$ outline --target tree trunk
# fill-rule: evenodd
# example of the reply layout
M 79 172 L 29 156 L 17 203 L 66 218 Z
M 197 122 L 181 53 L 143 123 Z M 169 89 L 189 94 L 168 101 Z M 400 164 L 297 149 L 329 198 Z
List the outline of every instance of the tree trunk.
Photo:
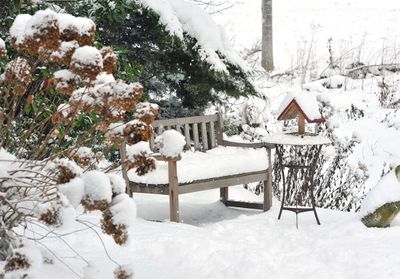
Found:
M 273 57 L 273 34 L 272 11 L 272 0 L 262 0 L 262 51 L 261 64 L 264 69 L 271 72 L 274 68 Z

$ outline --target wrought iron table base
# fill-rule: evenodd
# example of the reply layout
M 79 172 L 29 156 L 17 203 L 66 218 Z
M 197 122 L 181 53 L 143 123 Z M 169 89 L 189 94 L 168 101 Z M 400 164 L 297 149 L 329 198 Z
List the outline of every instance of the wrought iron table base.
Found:
M 283 186 L 281 206 L 279 211 L 278 220 L 281 218 L 282 212 L 284 210 L 293 211 L 296 215 L 296 226 L 298 226 L 298 214 L 306 212 L 313 211 L 317 224 L 319 225 L 321 224 L 316 210 L 315 204 L 314 189 L 314 176 L 316 168 L 316 159 L 319 155 L 322 146 L 318 146 L 315 155 L 314 153 L 315 159 L 310 165 L 284 164 L 283 163 L 283 146 L 277 148 L 277 153 L 281 168 Z M 286 191 L 286 187 L 285 168 L 292 169 L 306 169 L 309 174 L 305 176 L 309 178 L 308 179 L 307 187 L 310 192 L 311 202 L 311 207 L 303 207 L 285 206 Z

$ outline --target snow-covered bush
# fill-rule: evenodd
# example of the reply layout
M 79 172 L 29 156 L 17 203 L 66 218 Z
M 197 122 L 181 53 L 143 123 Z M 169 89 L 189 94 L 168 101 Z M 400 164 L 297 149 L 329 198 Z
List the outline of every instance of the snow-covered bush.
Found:
M 119 266 L 114 272 L 114 279 L 134 279 L 134 271 L 131 265 L 122 265 L 124 266 Z
M 381 106 L 385 108 L 400 108 L 400 75 L 392 75 L 387 78 L 383 77 L 382 78 L 381 82 L 378 83 L 378 87 L 380 88 L 380 92 L 378 94 L 378 99 Z
M 122 80 L 116 80 L 113 76 L 117 63 L 117 57 L 112 48 L 106 47 L 99 49 L 93 46 L 96 29 L 96 25 L 90 19 L 59 13 L 48 9 L 38 11 L 33 15 L 19 14 L 10 28 L 10 44 L 15 50 L 4 68 L 0 81 L 1 91 L 0 103 L 8 104 L 1 108 L 0 129 L 3 146 L 20 157 L 41 159 L 58 152 L 74 158 L 81 166 L 88 167 L 93 163 L 93 156 L 87 148 L 82 147 L 88 138 L 95 138 L 90 144 L 94 145 L 103 138 L 105 134 L 116 126 L 110 125 L 117 121 L 124 125 L 125 120 L 131 120 L 124 128 L 122 133 L 114 137 L 106 137 L 116 146 L 125 141 L 139 140 L 148 140 L 152 134 L 151 123 L 158 114 L 158 107 L 149 103 L 140 103 L 139 100 L 143 93 L 143 87 L 138 83 L 128 83 Z M 141 120 L 132 120 L 135 116 Z M 9 104 L 10 99 L 15 104 Z M 96 146 L 106 146 L 102 143 Z
M 182 154 L 185 143 L 186 145 L 185 137 L 181 134 L 175 130 L 171 129 L 171 130 L 164 131 L 161 135 L 156 138 L 155 143 L 156 147 L 159 151 L 161 155 L 165 157 L 170 158 L 178 157 L 181 152 Z
M 24 234 L 20 228 L 30 227 L 29 224 L 41 222 L 49 226 L 62 225 L 65 210 L 82 205 L 87 211 L 100 210 L 103 214 L 102 224 L 104 232 L 111 235 L 118 244 L 124 244 L 128 239 L 127 229 L 136 216 L 136 206 L 132 199 L 125 194 L 126 182 L 115 174 L 106 174 L 100 171 L 84 171 L 94 162 L 94 154 L 90 148 L 84 146 L 88 141 L 93 141 L 94 133 L 102 133 L 113 144 L 136 143 L 149 140 L 153 132 L 151 125 L 158 112 L 157 106 L 139 102 L 144 89 L 139 83 L 127 83 L 122 80 L 115 80 L 112 73 L 116 65 L 116 56 L 112 49 L 105 47 L 99 50 L 93 46 L 96 27 L 92 20 L 58 13 L 48 9 L 34 13 L 18 15 L 10 29 L 10 43 L 13 48 L 11 60 L 3 67 L 0 82 L 0 141 L 5 150 L 0 149 L 0 253 L 3 260 L 8 256 L 5 266 L 6 277 L 16 272 L 22 272 L 21 278 L 35 266 L 28 252 L 17 242 Z M 149 170 L 143 161 L 133 157 L 127 166 L 139 168 L 142 174 Z M 75 135 L 68 146 L 61 144 L 70 139 L 75 127 L 88 119 L 85 128 Z M 126 123 L 126 114 L 135 115 L 141 120 L 134 119 Z M 70 157 L 77 162 L 64 158 L 57 158 L 63 156 Z M 40 99 L 45 103 L 35 103 L 35 99 Z M 47 104 L 42 100 L 52 100 Z

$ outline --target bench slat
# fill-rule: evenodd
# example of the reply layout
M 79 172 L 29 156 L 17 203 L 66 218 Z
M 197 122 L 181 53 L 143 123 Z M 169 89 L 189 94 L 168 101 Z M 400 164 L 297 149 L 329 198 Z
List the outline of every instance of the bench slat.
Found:
M 258 181 L 263 181 L 268 179 L 267 169 L 263 171 L 250 173 L 241 174 L 204 180 L 202 180 L 188 184 L 181 184 L 178 188 L 179 194 L 190 193 L 200 191 L 208 190 L 218 188 L 244 184 L 253 182 Z
M 191 125 L 193 125 L 193 130 L 194 144 L 195 150 L 200 150 L 199 145 L 199 136 L 198 125 L 199 124 L 195 123 Z
M 189 124 L 184 124 L 184 132 L 186 143 L 186 150 L 190 150 L 191 145 L 190 132 Z
M 210 124 L 210 132 L 211 144 L 211 148 L 217 147 L 216 146 L 216 141 L 215 130 L 215 126 L 213 121 L 211 121 Z
M 176 125 L 178 124 L 180 125 L 198 123 L 205 122 L 216 121 L 218 120 L 218 116 L 216 113 L 215 115 L 211 115 L 197 116 L 180 118 L 170 119 L 155 120 L 152 124 L 153 127 L 166 126 Z
M 208 146 L 208 139 L 206 123 L 204 122 L 202 122 L 201 125 L 201 132 L 202 138 L 203 150 L 201 151 L 205 151 L 209 149 Z
M 267 179 L 267 170 L 261 171 L 236 175 L 232 175 L 221 177 L 200 180 L 189 183 L 183 184 L 179 184 L 178 188 L 179 194 L 182 194 L 212 189 L 217 188 L 226 187 L 249 183 L 257 181 L 262 181 Z M 130 186 L 133 192 L 147 193 L 162 194 L 168 194 L 168 184 L 150 184 L 148 185 L 139 183 L 135 183 L 131 181 Z

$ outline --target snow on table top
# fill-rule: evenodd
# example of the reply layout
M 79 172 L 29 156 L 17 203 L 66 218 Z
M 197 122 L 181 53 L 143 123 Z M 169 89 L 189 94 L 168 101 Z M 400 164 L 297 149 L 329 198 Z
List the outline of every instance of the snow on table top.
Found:
M 302 135 L 294 134 L 278 133 L 274 133 L 276 134 L 271 134 L 267 136 L 264 136 L 261 141 L 267 143 L 275 144 L 290 145 L 320 145 L 331 144 L 331 142 L 329 138 L 318 135 L 308 135 L 306 134 Z
M 182 158 L 178 163 L 178 181 L 181 183 L 188 183 L 192 181 L 238 174 L 250 172 L 266 170 L 268 167 L 268 159 L 266 149 L 256 149 L 229 147 L 224 147 L 220 146 L 205 152 L 185 152 L 181 154 Z M 137 183 L 150 184 L 168 184 L 168 166 L 167 162 L 161 162 L 157 161 L 157 165 L 155 170 L 143 176 L 139 176 L 132 170 L 128 172 L 129 179 Z
M 322 117 L 320 112 L 319 109 L 319 105 L 317 100 L 315 96 L 309 93 L 288 93 L 287 95 L 280 105 L 277 115 L 281 115 L 289 104 L 294 100 L 295 100 L 305 114 L 311 121 L 319 119 Z

